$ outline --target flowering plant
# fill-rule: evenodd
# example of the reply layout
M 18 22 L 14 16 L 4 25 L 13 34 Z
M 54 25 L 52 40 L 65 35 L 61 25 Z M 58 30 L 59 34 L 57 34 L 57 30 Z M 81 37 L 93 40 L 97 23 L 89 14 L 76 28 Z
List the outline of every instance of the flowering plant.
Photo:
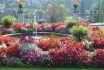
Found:
M 21 9 L 24 5 L 24 3 L 20 0 L 17 5 L 18 5 L 18 6 L 20 9 L 21 11 Z
M 44 65 L 49 66 L 52 62 L 51 63 L 51 58 L 49 54 L 48 56 L 47 51 L 45 54 L 44 51 L 43 52 L 40 48 L 36 48 L 38 49 L 34 49 L 33 51 L 23 51 L 19 53 L 21 60 L 27 64 L 32 64 L 38 66 L 43 66 Z
M 0 37 L 0 44 L 5 43 L 5 44 L 9 44 L 16 43 L 16 42 L 15 38 L 8 36 L 4 36 L 6 37 Z
M 1 37 L 0 40 L 0 44 L 2 44 L 1 47 L 3 49 L 0 49 L 0 54 L 7 54 L 5 55 L 9 57 L 13 56 L 17 56 L 18 54 L 18 44 L 16 44 L 16 42 L 15 38 L 8 36 L 4 36 L 6 37 Z
M 51 39 L 46 39 L 48 40 L 42 39 L 40 39 L 38 45 L 39 47 L 46 51 L 52 48 L 55 48 L 55 42 Z
M 23 27 L 25 26 L 21 23 L 16 23 L 12 25 L 12 28 L 15 28 L 19 30 L 19 32 L 22 28 Z
M 53 30 L 51 26 L 44 26 L 44 30 L 47 31 L 52 31 Z
M 75 1 L 73 1 L 72 4 L 73 7 L 74 5 L 75 11 L 76 9 L 79 5 L 79 2 Z
M 96 51 L 95 49 L 92 59 L 93 66 L 98 67 L 103 67 L 104 65 L 104 49 L 97 49 Z
M 35 38 L 34 38 L 31 36 L 26 36 L 28 37 L 22 36 L 20 36 L 19 43 L 20 43 L 19 46 L 18 50 L 21 51 L 28 51 L 26 50 L 32 51 L 32 50 L 37 48 L 38 47 L 37 44 L 34 43 L 36 42 Z
M 19 38 L 19 43 L 35 43 L 35 39 L 31 36 L 27 36 L 27 37 L 21 35 Z
M 56 54 L 52 56 L 52 60 L 54 65 L 56 66 L 60 66 L 73 65 L 71 66 L 75 65 L 73 66 L 78 65 L 80 65 L 78 64 L 83 63 L 83 59 L 84 61 L 86 56 L 86 52 L 83 48 L 83 45 L 79 44 L 75 44 L 69 43 L 71 44 L 67 44 L 63 45 L 63 47 L 56 51 L 58 52 L 54 53 Z
M 53 29 L 54 27 L 54 29 L 59 26 L 61 25 L 65 25 L 64 24 L 59 22 L 60 23 L 52 23 L 51 25 Z
M 60 32 L 67 27 L 65 25 L 61 25 L 55 28 L 55 32 Z
M 104 49 L 104 39 L 99 37 L 94 37 L 90 38 L 93 43 L 93 47 L 99 49 Z

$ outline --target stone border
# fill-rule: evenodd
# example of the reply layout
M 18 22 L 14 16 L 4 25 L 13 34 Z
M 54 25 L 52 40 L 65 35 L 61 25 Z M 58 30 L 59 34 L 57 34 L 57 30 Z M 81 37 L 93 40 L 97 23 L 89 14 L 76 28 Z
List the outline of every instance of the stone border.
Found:
M 70 37 L 70 35 L 69 34 L 65 34 L 52 32 L 37 32 L 37 34 L 38 36 L 43 35 L 49 35 L 53 34 L 57 36 L 64 37 L 62 36 Z M 2 35 L 5 36 L 11 36 L 16 37 L 20 35 L 33 35 L 33 32 L 30 32 L 26 33 L 20 33 L 10 34 Z M 36 36 L 36 32 L 34 32 L 34 36 Z

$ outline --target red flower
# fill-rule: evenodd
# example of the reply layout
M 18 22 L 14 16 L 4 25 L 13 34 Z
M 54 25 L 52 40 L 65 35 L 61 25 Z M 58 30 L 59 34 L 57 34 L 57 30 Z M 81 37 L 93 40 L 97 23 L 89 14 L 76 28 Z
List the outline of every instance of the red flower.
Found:
M 55 48 L 56 43 L 52 40 L 50 39 L 45 40 L 41 39 L 40 38 L 38 45 L 39 47 L 46 51 L 52 48 Z
M 98 49 L 94 51 L 94 54 L 92 58 L 92 62 L 95 67 L 103 67 L 104 65 L 104 49 Z
M 1 45 L 3 43 L 9 44 L 7 43 L 16 43 L 16 41 L 14 37 L 6 36 L 2 37 L 0 37 L 0 41 Z
M 7 57 L 11 57 L 16 56 L 17 58 L 19 53 L 18 48 L 18 44 L 13 44 L 9 46 L 10 47 L 4 48 L 4 49 Z
M 55 28 L 59 26 L 64 25 L 63 23 L 53 23 L 51 24 L 52 28 Z
M 12 28 L 15 28 L 19 30 L 20 31 L 23 26 L 24 28 L 24 24 L 22 23 L 16 23 L 12 25 Z
M 93 37 L 92 36 L 91 41 L 95 43 L 93 43 L 94 48 L 100 49 L 104 49 L 104 39 L 99 37 Z
M 15 38 L 8 36 L 3 36 L 5 37 L 1 37 L 0 40 L 1 45 L 2 43 L 6 44 L 7 47 L 3 48 L 0 49 L 0 54 L 6 54 L 6 56 L 11 57 L 19 55 L 18 54 L 18 44 L 16 44 L 16 42 Z

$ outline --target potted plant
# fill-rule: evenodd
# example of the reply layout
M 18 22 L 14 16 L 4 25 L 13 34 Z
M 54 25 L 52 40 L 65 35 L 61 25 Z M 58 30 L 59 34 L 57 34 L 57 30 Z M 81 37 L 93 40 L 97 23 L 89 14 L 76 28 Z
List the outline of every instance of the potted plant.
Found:
M 74 2 L 73 0 L 72 5 L 75 9 L 76 11 L 76 9 L 79 5 L 79 2 L 75 1 Z
M 18 6 L 20 9 L 21 11 L 21 7 L 22 9 L 24 7 L 24 3 L 20 0 L 17 5 L 18 5 Z

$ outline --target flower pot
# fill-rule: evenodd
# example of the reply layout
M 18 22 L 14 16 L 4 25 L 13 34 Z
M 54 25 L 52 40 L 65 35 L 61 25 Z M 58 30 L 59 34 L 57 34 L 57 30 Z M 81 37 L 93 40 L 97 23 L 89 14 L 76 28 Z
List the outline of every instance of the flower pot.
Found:
M 77 6 L 74 6 L 75 11 L 77 8 Z

